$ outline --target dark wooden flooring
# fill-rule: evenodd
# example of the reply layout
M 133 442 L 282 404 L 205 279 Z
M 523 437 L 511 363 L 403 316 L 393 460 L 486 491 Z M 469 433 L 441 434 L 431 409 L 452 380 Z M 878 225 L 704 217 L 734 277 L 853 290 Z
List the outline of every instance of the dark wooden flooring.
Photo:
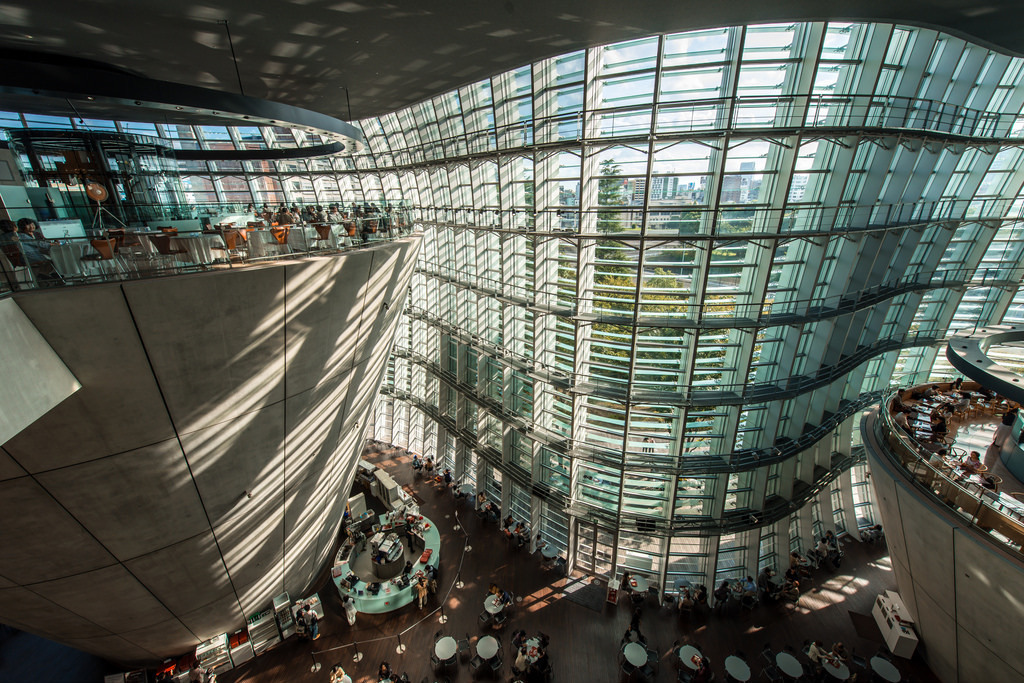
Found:
M 331 666 L 340 662 L 357 683 L 372 681 L 380 661 L 387 660 L 396 672 L 407 672 L 413 682 L 443 680 L 431 670 L 429 655 L 436 630 L 459 637 L 483 635 L 477 621 L 486 589 L 493 581 L 521 597 L 501 638 L 506 649 L 510 631 L 521 628 L 531 635 L 541 630 L 553 637 L 549 651 L 556 682 L 612 683 L 620 680 L 618 661 L 619 643 L 632 615 L 628 600 L 596 611 L 565 599 L 559 589 L 566 579 L 542 568 L 539 556 L 512 548 L 494 526 L 477 520 L 468 503 L 458 509 L 458 518 L 466 527 L 454 531 L 456 504 L 451 495 L 420 479 L 414 482 L 408 458 L 395 451 L 375 455 L 377 464 L 387 469 L 400 484 L 409 484 L 422 501 L 423 512 L 438 524 L 442 534 L 440 593 L 449 597 L 421 612 L 412 605 L 385 616 L 360 614 L 355 625 L 349 627 L 326 571 L 319 591 L 326 613 L 317 642 L 301 642 L 294 637 L 236 669 L 217 676 L 220 683 L 244 682 L 328 681 Z M 682 619 L 673 611 L 651 604 L 644 608 L 641 630 L 662 655 L 657 683 L 675 682 L 675 660 L 669 653 L 674 640 L 688 639 L 698 644 L 711 659 L 720 682 L 724 677 L 722 662 L 726 656 L 743 650 L 754 673 L 752 680 L 762 680 L 759 651 L 768 642 L 777 650 L 788 644 L 799 649 L 805 639 L 817 638 L 829 645 L 838 640 L 859 654 L 872 655 L 881 643 L 858 636 L 848 610 L 869 616 L 874 598 L 881 590 L 897 588 L 884 544 L 873 545 L 850 541 L 846 546 L 846 560 L 839 571 L 818 570 L 797 605 L 763 604 L 750 611 L 731 610 L 723 614 L 695 614 Z M 895 659 L 906 681 L 937 682 L 919 655 L 911 660 Z M 461 572 L 463 588 L 453 588 L 466 532 L 471 550 L 465 554 Z M 461 664 L 458 671 L 448 674 L 454 683 L 470 683 L 469 665 Z M 507 656 L 502 680 L 510 680 Z M 319 671 L 310 671 L 314 660 L 322 665 Z M 352 661 L 358 649 L 362 661 Z M 399 654 L 399 638 L 406 651 Z

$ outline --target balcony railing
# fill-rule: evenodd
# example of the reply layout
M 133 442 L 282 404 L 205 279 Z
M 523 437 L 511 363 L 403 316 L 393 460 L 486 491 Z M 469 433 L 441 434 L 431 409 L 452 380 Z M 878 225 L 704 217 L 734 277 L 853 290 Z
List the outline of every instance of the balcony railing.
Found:
M 896 394 L 890 394 L 881 404 L 874 429 L 884 455 L 909 473 L 918 489 L 926 493 L 938 502 L 957 512 L 968 524 L 1019 553 L 1024 545 L 1024 503 L 1004 492 L 995 492 L 974 481 L 957 468 L 955 460 L 939 458 L 933 451 L 934 446 L 918 440 L 896 425 L 888 407 Z
M 300 258 L 343 251 L 401 238 L 412 232 L 413 225 L 406 212 L 391 212 L 388 220 L 375 216 L 346 219 L 338 223 L 295 224 L 284 226 L 268 226 L 251 222 L 246 227 L 220 226 L 213 230 L 180 233 L 175 230 L 106 230 L 97 237 L 38 240 L 19 234 L 20 239 L 0 244 L 0 294 L 31 289 L 170 276 L 222 268 L 231 268 L 275 260 Z

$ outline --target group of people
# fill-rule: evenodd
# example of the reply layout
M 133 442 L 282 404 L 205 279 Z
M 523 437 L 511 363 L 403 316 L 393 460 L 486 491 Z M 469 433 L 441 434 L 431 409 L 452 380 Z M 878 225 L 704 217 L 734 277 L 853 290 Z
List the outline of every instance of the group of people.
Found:
M 513 674 L 527 683 L 542 683 L 549 680 L 552 671 L 548 654 L 549 636 L 543 633 L 538 633 L 535 653 L 531 651 L 526 632 L 522 630 L 518 630 L 512 633 L 511 643 L 516 655 L 511 666 Z
M 806 652 L 808 658 L 816 668 L 816 674 L 821 675 L 823 664 L 836 664 L 841 663 L 848 666 L 851 662 L 851 657 L 842 642 L 835 642 L 830 650 L 825 648 L 821 640 L 814 640 L 808 646 Z
M 523 547 L 529 540 L 529 530 L 523 522 L 516 522 L 511 514 L 504 519 L 502 526 L 502 532 L 508 540 L 515 540 L 517 549 Z
M 332 204 L 325 208 L 319 205 L 309 205 L 304 207 L 281 205 L 275 210 L 265 205 L 258 209 L 253 204 L 249 204 L 245 212 L 252 215 L 254 219 L 281 226 L 304 223 L 341 223 L 345 221 L 354 220 L 359 224 L 365 241 L 370 233 L 376 231 L 387 233 L 391 226 L 391 208 L 382 209 L 372 204 L 357 206 L 350 212 L 341 210 L 340 205 Z
M 296 616 L 296 633 L 300 640 L 316 640 L 320 637 L 319 628 L 319 618 L 315 611 L 307 604 L 299 609 Z
M 62 280 L 53 265 L 50 255 L 51 243 L 43 235 L 36 220 L 23 217 L 16 222 L 6 219 L 0 220 L 0 250 L 14 268 L 26 266 L 30 267 L 40 284 L 60 284 Z

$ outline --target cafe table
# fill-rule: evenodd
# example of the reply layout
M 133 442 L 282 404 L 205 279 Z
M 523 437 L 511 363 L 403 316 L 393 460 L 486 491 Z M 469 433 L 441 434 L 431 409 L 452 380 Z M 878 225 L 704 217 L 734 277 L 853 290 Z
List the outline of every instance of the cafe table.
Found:
M 648 579 L 646 577 L 639 575 L 635 575 L 631 577 L 629 584 L 632 590 L 638 592 L 647 592 L 649 585 Z
M 499 647 L 498 641 L 492 636 L 488 635 L 479 639 L 477 643 L 477 653 L 483 660 L 490 660 L 497 654 Z
M 876 656 L 870 660 L 870 664 L 872 671 L 885 681 L 889 683 L 897 683 L 901 680 L 901 676 L 897 668 L 889 661 L 882 657 Z
M 821 664 L 822 666 L 827 673 L 838 680 L 845 681 L 850 677 L 850 671 L 846 664 L 838 660 L 830 661 L 822 659 Z
M 438 659 L 442 661 L 446 661 L 452 658 L 455 654 L 457 650 L 457 642 L 452 636 L 445 636 L 437 640 L 434 646 L 434 652 Z
M 496 595 L 488 595 L 484 600 L 484 607 L 487 612 L 492 615 L 500 613 L 504 609 L 504 604 L 501 600 L 500 596 Z
M 678 655 L 681 662 L 688 668 L 695 671 L 697 669 L 702 658 L 701 652 L 695 647 L 691 645 L 684 645 L 679 648 Z
M 803 667 L 799 660 L 791 654 L 783 651 L 776 654 L 775 661 L 778 668 L 782 673 L 791 678 L 798 679 L 804 675 Z
M 635 642 L 630 642 L 624 647 L 623 652 L 626 660 L 635 667 L 639 667 L 645 665 L 647 661 L 647 653 L 645 648 L 642 644 Z
M 724 662 L 725 669 L 730 676 L 737 681 L 745 682 L 750 680 L 751 673 L 749 665 L 742 659 L 734 654 L 726 658 Z

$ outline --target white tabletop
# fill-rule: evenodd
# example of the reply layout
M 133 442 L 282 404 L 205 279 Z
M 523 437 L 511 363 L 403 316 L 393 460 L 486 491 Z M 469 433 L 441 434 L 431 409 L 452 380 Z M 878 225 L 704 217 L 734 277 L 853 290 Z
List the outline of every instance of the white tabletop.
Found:
M 882 657 L 875 656 L 870 661 L 870 665 L 873 671 L 886 681 L 893 683 L 898 683 L 901 679 L 901 675 L 897 668 L 890 662 Z
M 498 641 L 492 636 L 488 635 L 479 639 L 477 643 L 477 653 L 482 659 L 487 660 L 491 659 L 497 654 L 499 647 Z
M 541 548 L 541 553 L 544 558 L 549 559 L 553 559 L 559 555 L 558 550 L 553 545 L 549 544 Z
M 698 667 L 698 661 L 703 657 L 699 650 L 691 645 L 682 645 L 679 650 L 678 655 L 683 664 L 691 670 L 696 670 Z
M 532 663 L 538 660 L 540 656 L 540 641 L 538 637 L 528 639 L 525 643 L 527 650 L 526 658 L 529 663 Z
M 624 655 L 627 661 L 634 666 L 639 667 L 647 663 L 647 653 L 645 647 L 639 643 L 631 642 L 624 647 Z
M 454 656 L 457 650 L 457 644 L 455 639 L 450 636 L 445 636 L 436 641 L 434 651 L 439 660 L 447 660 Z
M 682 577 L 677 577 L 674 582 L 674 587 L 678 590 L 684 587 L 688 588 L 691 586 L 691 582 L 687 579 Z
M 776 656 L 775 660 L 778 667 L 783 673 L 791 678 L 800 678 L 804 673 L 803 666 L 794 656 L 787 652 L 779 652 Z
M 484 599 L 484 607 L 487 612 L 492 615 L 500 613 L 504 607 L 504 603 L 501 602 L 500 596 L 496 595 L 490 595 Z
M 749 681 L 751 674 L 750 668 L 744 660 L 737 656 L 732 655 L 727 657 L 724 662 L 725 669 L 731 677 L 741 682 Z
M 646 577 L 638 575 L 633 575 L 629 584 L 631 589 L 638 592 L 645 592 L 648 590 L 649 584 Z
M 837 661 L 833 663 L 823 659 L 820 663 L 826 672 L 838 680 L 845 681 L 850 677 L 850 671 L 846 664 Z

